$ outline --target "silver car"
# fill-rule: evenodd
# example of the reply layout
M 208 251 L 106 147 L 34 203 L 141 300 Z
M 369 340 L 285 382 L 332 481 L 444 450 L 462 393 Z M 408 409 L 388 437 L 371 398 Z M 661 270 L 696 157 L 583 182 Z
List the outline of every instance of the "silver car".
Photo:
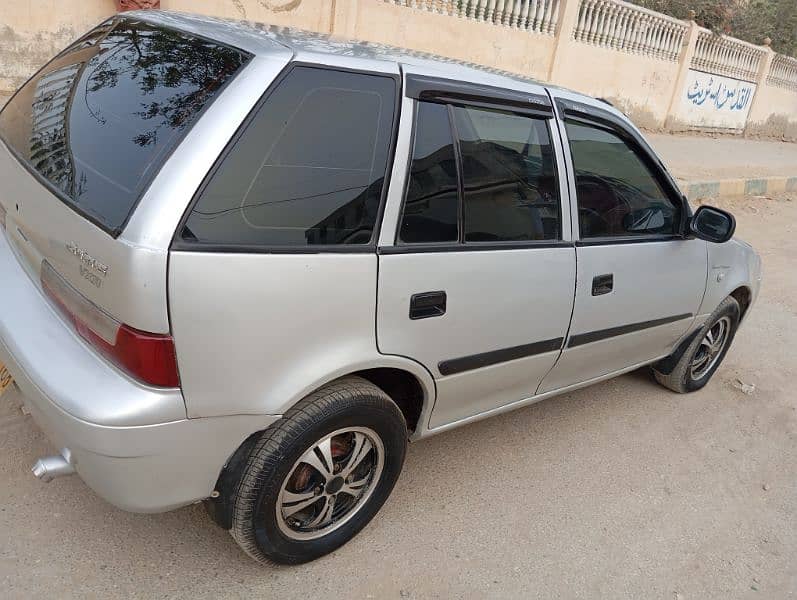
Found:
M 512 76 L 400 50 L 255 25 L 159 12 L 133 12 L 106 21 L 63 51 L 22 86 L 0 115 L 0 363 L 58 453 L 37 461 L 33 472 L 44 481 L 75 472 L 104 499 L 125 510 L 157 513 L 204 500 L 213 519 L 255 559 L 299 564 L 342 546 L 371 520 L 390 494 L 402 467 L 408 442 L 649 365 L 659 382 L 678 393 L 701 389 L 716 371 L 760 288 L 760 259 L 748 244 L 731 239 L 735 222 L 730 214 L 703 205 L 694 214 L 661 161 L 625 116 L 605 102 Z

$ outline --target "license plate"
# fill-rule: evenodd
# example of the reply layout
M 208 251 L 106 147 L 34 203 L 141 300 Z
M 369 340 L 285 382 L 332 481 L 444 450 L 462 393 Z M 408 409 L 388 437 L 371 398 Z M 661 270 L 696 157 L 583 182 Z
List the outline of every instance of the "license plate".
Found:
M 4 365 L 0 362 L 0 396 L 2 396 L 5 390 L 11 386 L 13 379 L 10 373 Z

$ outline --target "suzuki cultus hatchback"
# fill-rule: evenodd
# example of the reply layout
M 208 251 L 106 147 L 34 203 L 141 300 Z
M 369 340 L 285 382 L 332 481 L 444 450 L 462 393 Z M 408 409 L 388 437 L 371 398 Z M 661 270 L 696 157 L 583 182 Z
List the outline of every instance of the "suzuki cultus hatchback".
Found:
M 749 246 L 733 239 L 734 217 L 705 205 L 694 213 L 660 160 L 626 117 L 605 102 L 504 74 L 370 44 L 336 41 L 307 33 L 149 10 L 111 18 L 63 51 L 22 86 L 0 115 L 0 360 L 58 453 L 38 461 L 33 472 L 44 481 L 75 472 L 100 496 L 128 511 L 158 512 L 205 500 L 212 516 L 253 558 L 292 564 L 314 559 L 346 543 L 371 520 L 388 497 L 402 468 L 408 442 L 651 364 L 658 382 L 680 393 L 702 388 L 716 371 L 759 290 L 761 260 Z

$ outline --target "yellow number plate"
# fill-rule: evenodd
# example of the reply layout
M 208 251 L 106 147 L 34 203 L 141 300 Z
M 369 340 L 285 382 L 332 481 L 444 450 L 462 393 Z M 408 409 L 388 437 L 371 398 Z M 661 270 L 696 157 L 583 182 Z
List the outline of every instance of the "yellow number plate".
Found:
M 0 396 L 2 396 L 3 392 L 12 384 L 13 380 L 12 376 L 4 365 L 0 362 Z

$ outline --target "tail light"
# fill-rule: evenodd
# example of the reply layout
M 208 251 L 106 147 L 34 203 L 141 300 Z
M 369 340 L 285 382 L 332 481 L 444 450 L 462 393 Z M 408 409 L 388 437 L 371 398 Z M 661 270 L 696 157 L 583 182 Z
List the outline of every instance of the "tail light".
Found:
M 139 331 L 117 321 L 83 296 L 56 272 L 46 260 L 41 265 L 41 284 L 46 294 L 51 298 L 74 325 L 79 334 L 92 346 L 119 368 L 144 383 L 160 387 L 179 387 L 179 380 L 173 340 L 169 335 L 155 334 Z

